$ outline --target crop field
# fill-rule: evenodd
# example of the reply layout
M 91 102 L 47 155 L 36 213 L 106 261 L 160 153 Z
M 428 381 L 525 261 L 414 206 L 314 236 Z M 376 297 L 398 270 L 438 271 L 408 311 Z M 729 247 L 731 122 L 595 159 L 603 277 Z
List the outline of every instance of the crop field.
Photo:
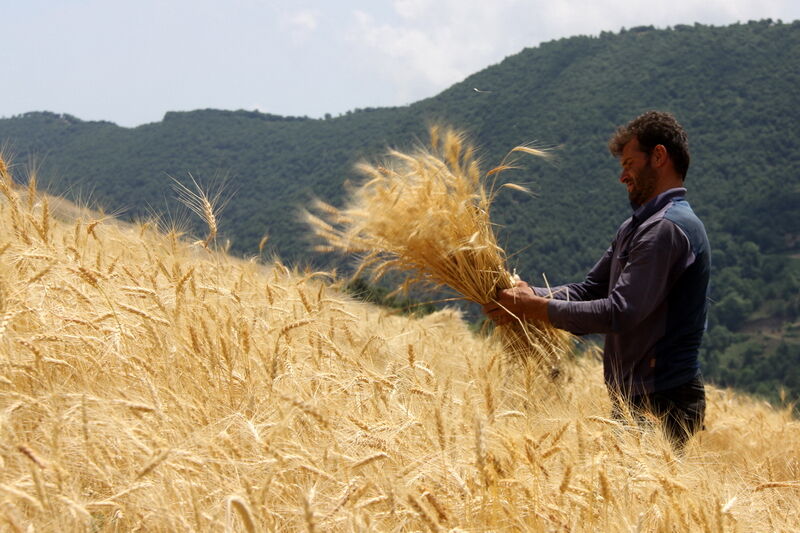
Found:
M 726 390 L 710 389 L 706 426 L 677 457 L 658 431 L 612 422 L 600 364 L 592 352 L 567 359 L 556 382 L 525 365 L 508 363 L 498 338 L 473 334 L 455 310 L 443 310 L 422 318 L 406 317 L 348 298 L 330 273 L 294 271 L 277 261 L 239 260 L 149 224 L 127 225 L 86 212 L 58 210 L 60 200 L 14 185 L 3 164 L 0 191 L 0 531 L 110 532 L 115 531 L 676 531 L 796 531 L 800 522 L 800 427 L 789 406 L 780 409 Z

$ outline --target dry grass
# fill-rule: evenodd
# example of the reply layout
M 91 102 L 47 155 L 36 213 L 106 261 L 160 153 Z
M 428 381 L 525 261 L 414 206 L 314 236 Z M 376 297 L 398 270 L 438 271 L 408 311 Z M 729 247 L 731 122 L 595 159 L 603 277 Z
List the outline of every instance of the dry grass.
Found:
M 38 195 L 30 203 L 4 173 L 0 242 L 0 531 L 419 531 L 424 530 L 565 531 L 792 531 L 800 521 L 800 427 L 791 414 L 725 391 L 711 390 L 706 430 L 691 442 L 684 458 L 675 458 L 660 435 L 610 424 L 599 362 L 587 357 L 571 363 L 570 379 L 556 386 L 523 367 L 506 365 L 497 342 L 472 335 L 457 313 L 446 310 L 421 319 L 398 317 L 346 298 L 322 276 L 233 259 L 146 229 L 101 221 L 88 230 L 91 218 L 66 222 L 50 218 L 44 238 L 31 221 L 43 226 L 44 206 Z
M 322 216 L 308 214 L 307 218 L 318 235 L 327 243 L 319 249 L 361 254 L 360 266 L 356 275 L 366 269 L 371 269 L 376 279 L 391 271 L 403 273 L 406 277 L 400 290 L 406 290 L 413 284 L 450 288 L 468 300 L 481 304 L 492 302 L 498 290 L 512 288 L 517 280 L 506 268 L 505 252 L 497 243 L 490 215 L 491 206 L 498 191 L 504 187 L 525 191 L 524 187 L 509 183 L 495 187 L 498 174 L 513 167 L 507 160 L 483 175 L 475 155 L 475 150 L 465 139 L 465 135 L 450 128 L 431 127 L 430 146 L 408 153 L 393 150 L 382 164 L 361 163 L 356 167 L 368 180 L 353 191 L 349 206 L 341 210 L 319 201 L 317 207 Z M 547 326 L 519 322 L 512 325 L 500 327 L 499 331 L 514 361 L 521 360 L 549 374 L 558 375 L 561 360 L 571 347 L 569 334 Z M 546 153 L 529 147 L 521 146 L 511 150 L 545 157 Z

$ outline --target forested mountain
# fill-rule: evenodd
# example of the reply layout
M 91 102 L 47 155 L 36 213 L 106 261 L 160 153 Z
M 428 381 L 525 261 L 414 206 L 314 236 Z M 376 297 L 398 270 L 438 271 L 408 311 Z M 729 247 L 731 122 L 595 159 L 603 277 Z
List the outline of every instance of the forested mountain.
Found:
M 124 210 L 124 216 L 139 217 L 176 208 L 168 175 L 183 179 L 190 172 L 202 182 L 225 175 L 232 198 L 222 216 L 221 230 L 236 253 L 255 254 L 263 234 L 269 233 L 271 249 L 288 262 L 322 264 L 331 259 L 312 255 L 309 237 L 298 213 L 316 196 L 335 204 L 343 199 L 344 181 L 360 179 L 351 167 L 361 158 L 377 158 L 390 146 L 407 147 L 424 136 L 429 123 L 445 123 L 465 129 L 480 148 L 487 168 L 499 162 L 511 147 L 532 141 L 555 150 L 555 161 L 521 160 L 523 168 L 506 179 L 529 183 L 536 196 L 503 192 L 492 218 L 505 227 L 500 237 L 522 277 L 539 282 L 544 271 L 552 284 L 577 280 L 605 250 L 617 226 L 630 212 L 624 187 L 617 182 L 618 166 L 605 145 L 616 126 L 651 108 L 672 111 L 688 131 L 693 160 L 686 183 L 691 204 L 707 225 L 714 251 L 713 306 L 704 358 L 706 374 L 721 384 L 738 386 L 774 397 L 783 384 L 795 399 L 800 393 L 799 254 L 800 224 L 800 21 L 788 24 L 762 21 L 724 27 L 678 26 L 663 31 L 644 26 L 593 37 L 581 36 L 550 42 L 523 51 L 477 73 L 436 96 L 405 107 L 356 110 L 341 116 L 316 119 L 274 116 L 257 112 L 205 110 L 165 114 L 164 121 L 129 129 L 106 122 L 85 122 L 68 115 L 36 111 L 0 121 L 0 143 L 9 146 L 19 164 L 33 158 L 39 163 L 39 180 L 53 193 L 92 199 L 108 210 Z

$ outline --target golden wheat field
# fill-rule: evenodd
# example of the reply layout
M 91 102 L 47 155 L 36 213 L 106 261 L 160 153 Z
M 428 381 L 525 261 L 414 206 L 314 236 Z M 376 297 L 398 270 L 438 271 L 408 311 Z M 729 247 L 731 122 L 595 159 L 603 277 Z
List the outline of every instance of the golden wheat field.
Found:
M 611 423 L 599 362 L 589 355 L 573 359 L 557 384 L 517 365 L 508 366 L 497 341 L 473 334 L 455 311 L 443 311 L 421 318 L 402 317 L 350 299 L 324 274 L 296 272 L 278 263 L 238 260 L 144 225 L 132 226 L 84 215 L 58 215 L 56 200 L 36 193 L 34 187 L 17 191 L 4 171 L 0 204 L 0 531 L 625 531 L 797 531 L 800 523 L 800 424 L 790 413 L 727 391 L 711 389 L 705 430 L 691 442 L 684 457 L 676 457 L 659 434 Z

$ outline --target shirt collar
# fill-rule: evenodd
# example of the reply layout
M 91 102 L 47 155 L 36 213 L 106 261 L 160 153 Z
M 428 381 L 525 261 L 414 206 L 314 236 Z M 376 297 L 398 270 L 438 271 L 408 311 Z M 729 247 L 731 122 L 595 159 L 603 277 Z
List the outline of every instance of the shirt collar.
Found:
M 664 191 L 648 202 L 635 209 L 632 217 L 633 221 L 637 224 L 645 220 L 658 211 L 674 199 L 684 197 L 686 193 L 686 188 L 682 187 L 678 187 Z

